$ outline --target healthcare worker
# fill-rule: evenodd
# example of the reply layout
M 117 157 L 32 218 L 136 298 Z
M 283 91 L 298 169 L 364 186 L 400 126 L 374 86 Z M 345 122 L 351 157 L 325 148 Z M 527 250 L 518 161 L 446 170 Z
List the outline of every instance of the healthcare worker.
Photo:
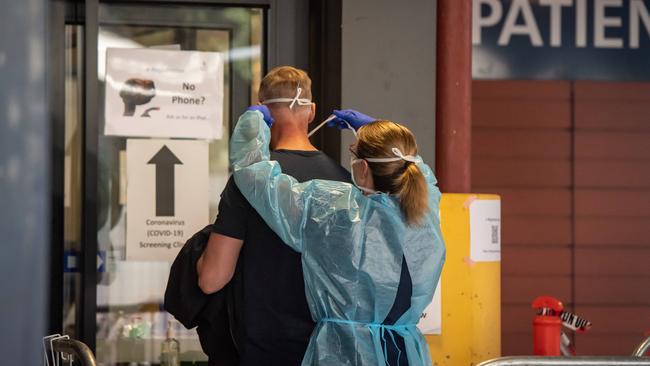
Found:
M 356 111 L 335 111 L 335 118 L 329 124 L 350 127 L 357 131 L 358 142 L 351 146 L 353 184 L 323 180 L 313 180 L 302 183 L 283 173 L 279 164 L 269 160 L 269 147 L 271 116 L 266 106 L 254 106 L 240 117 L 231 140 L 230 159 L 236 184 L 249 202 L 286 244 L 301 253 L 306 293 L 311 315 L 317 323 L 301 365 L 431 365 L 427 342 L 416 326 L 425 307 L 431 302 L 445 258 L 445 249 L 440 229 L 438 211 L 440 195 L 433 172 L 417 155 L 416 139 L 406 127 L 390 121 L 377 121 Z

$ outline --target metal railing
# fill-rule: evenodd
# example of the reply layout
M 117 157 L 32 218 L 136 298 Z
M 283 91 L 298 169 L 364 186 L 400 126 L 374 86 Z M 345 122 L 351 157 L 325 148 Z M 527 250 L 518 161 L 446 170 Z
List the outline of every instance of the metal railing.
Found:
M 477 366 L 650 366 L 650 358 L 629 356 L 584 356 L 568 357 L 528 356 L 517 357 L 513 356 L 511 357 L 504 357 L 483 362 Z
M 482 362 L 476 366 L 650 366 L 650 357 L 643 357 L 650 348 L 650 337 L 648 337 L 635 348 L 632 356 L 581 356 L 569 357 L 529 356 L 516 357 L 516 356 L 503 357 Z
M 650 348 L 650 336 L 648 336 L 645 340 L 640 343 L 635 349 L 633 353 L 633 356 L 642 357 L 647 353 Z
M 87 345 L 77 340 L 69 339 L 54 339 L 52 342 L 52 349 L 56 355 L 60 354 L 67 355 L 63 360 L 70 360 L 66 357 L 72 357 L 76 363 L 82 366 L 97 366 L 92 352 Z

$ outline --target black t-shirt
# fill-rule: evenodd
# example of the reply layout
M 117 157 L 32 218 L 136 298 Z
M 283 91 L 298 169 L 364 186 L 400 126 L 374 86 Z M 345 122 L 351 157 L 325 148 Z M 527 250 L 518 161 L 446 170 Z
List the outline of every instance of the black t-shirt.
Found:
M 233 333 L 241 358 L 241 365 L 300 365 L 314 327 L 306 300 L 300 255 L 282 242 L 244 198 L 231 176 L 221 196 L 218 215 L 213 227 L 213 232 L 244 240 L 235 275 L 231 283 L 232 291 Z M 350 182 L 350 176 L 347 171 L 320 151 L 300 151 L 278 150 L 271 153 L 271 159 L 279 162 L 284 173 L 291 175 L 301 182 L 313 179 L 323 179 Z

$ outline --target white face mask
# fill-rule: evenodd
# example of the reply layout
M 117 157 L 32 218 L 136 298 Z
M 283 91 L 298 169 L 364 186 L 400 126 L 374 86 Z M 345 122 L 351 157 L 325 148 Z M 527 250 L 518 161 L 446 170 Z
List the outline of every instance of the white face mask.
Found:
M 358 184 L 357 183 L 355 179 L 354 168 L 353 170 L 354 164 L 364 161 L 361 159 L 356 159 L 353 157 L 351 157 L 350 162 L 350 170 L 352 183 L 360 190 L 364 192 L 369 194 L 373 194 L 378 193 L 378 191 L 363 187 Z
M 374 190 L 361 186 L 357 184 L 354 176 L 354 172 L 353 168 L 354 164 L 358 163 L 364 160 L 368 162 L 392 162 L 400 160 L 416 163 L 421 162 L 421 159 L 418 157 L 410 155 L 404 155 L 399 148 L 392 148 L 391 152 L 392 151 L 395 157 L 380 158 L 373 158 L 357 159 L 353 156 L 351 157 L 350 162 L 350 168 L 352 183 L 359 189 L 364 192 L 371 194 L 380 193 L 379 191 Z

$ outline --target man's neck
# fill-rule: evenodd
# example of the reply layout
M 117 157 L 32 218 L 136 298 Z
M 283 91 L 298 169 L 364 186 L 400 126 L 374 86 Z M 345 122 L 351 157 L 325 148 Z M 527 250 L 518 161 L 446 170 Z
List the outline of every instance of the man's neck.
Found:
M 276 126 L 279 128 L 273 129 L 272 128 L 270 146 L 272 150 L 289 150 L 312 151 L 317 151 L 318 149 L 312 145 L 307 136 L 306 129 L 304 132 L 298 128 L 293 128 L 290 126 Z

